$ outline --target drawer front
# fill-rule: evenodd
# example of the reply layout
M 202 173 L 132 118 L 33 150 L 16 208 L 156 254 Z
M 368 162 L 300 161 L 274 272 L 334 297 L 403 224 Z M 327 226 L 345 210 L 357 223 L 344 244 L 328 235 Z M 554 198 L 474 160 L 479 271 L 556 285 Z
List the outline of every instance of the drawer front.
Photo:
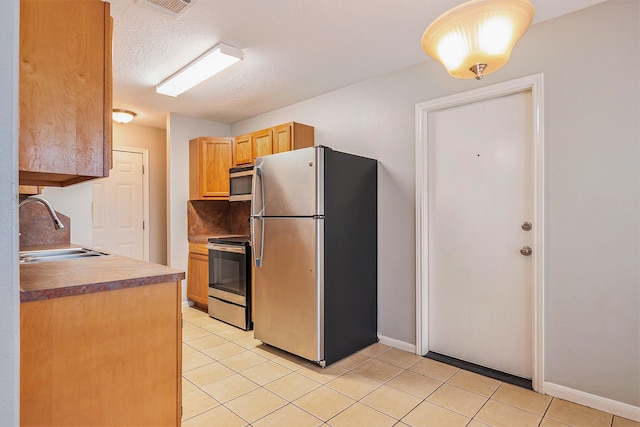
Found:
M 245 330 L 248 330 L 248 321 L 247 316 L 248 312 L 246 307 L 239 306 L 225 302 L 216 298 L 210 297 L 209 296 L 208 311 L 209 316 L 233 325 Z

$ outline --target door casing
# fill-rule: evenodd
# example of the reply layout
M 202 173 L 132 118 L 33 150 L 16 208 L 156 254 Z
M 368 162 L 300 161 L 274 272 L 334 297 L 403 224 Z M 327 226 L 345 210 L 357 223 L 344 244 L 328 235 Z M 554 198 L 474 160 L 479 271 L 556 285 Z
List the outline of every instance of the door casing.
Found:
M 423 355 L 428 352 L 428 301 L 429 277 L 428 266 L 429 256 L 428 239 L 429 235 L 427 215 L 429 211 L 428 178 L 428 116 L 431 112 L 521 92 L 531 91 L 533 118 L 533 220 L 536 225 L 533 230 L 533 247 L 537 249 L 532 256 L 533 269 L 532 322 L 532 347 L 533 355 L 532 378 L 533 390 L 542 391 L 544 376 L 544 243 L 544 147 L 543 74 L 541 73 L 498 84 L 416 104 L 415 164 L 416 176 L 415 186 L 416 196 L 416 354 Z

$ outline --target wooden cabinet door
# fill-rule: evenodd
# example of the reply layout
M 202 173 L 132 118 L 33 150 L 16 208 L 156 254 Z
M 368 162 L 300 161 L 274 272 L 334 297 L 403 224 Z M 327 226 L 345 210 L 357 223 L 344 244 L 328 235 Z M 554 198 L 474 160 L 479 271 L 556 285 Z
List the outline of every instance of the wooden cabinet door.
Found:
M 252 136 L 249 134 L 246 135 L 235 137 L 235 159 L 234 163 L 236 166 L 253 163 L 252 146 Z
M 181 417 L 181 288 L 179 283 L 170 282 L 22 303 L 20 308 L 20 421 L 22 426 L 179 426 Z
M 232 165 L 232 139 L 228 138 L 205 137 L 201 137 L 190 141 L 190 200 L 228 200 L 229 196 L 229 169 Z
M 229 197 L 229 169 L 232 165 L 232 145 L 230 140 L 217 138 L 205 138 L 201 145 L 202 164 L 203 166 L 201 176 L 202 198 L 213 197 Z
M 273 153 L 284 152 L 302 148 L 312 147 L 314 144 L 314 128 L 310 126 L 294 122 L 284 124 L 273 127 Z
M 273 128 L 273 153 L 276 153 L 290 151 L 292 148 L 292 124 L 285 124 Z
M 261 131 L 253 133 L 253 154 L 254 158 L 262 156 L 271 154 L 273 153 L 272 142 L 272 129 L 266 129 Z
M 112 110 L 111 29 L 110 4 L 99 0 L 69 0 L 65 1 L 21 0 L 20 26 L 19 145 L 19 176 L 21 185 L 38 185 L 63 186 L 90 179 L 107 176 L 111 165 L 111 114 Z
M 188 260 L 188 272 L 187 293 L 187 297 L 202 306 L 206 307 L 208 304 L 208 290 L 209 280 L 208 276 L 209 272 L 208 265 L 208 255 L 194 252 L 190 252 Z

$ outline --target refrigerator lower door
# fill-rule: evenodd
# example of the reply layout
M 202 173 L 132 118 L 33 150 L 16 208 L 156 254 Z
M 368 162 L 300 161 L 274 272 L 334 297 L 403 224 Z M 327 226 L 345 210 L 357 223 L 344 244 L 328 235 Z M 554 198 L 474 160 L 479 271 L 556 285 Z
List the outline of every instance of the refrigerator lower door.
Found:
M 255 307 L 254 334 L 255 338 L 265 343 L 313 361 L 320 362 L 324 360 L 323 311 L 323 294 L 322 259 L 318 255 L 321 242 L 317 237 L 323 235 L 323 220 L 308 218 L 265 218 L 263 222 L 264 235 L 261 267 L 255 267 Z

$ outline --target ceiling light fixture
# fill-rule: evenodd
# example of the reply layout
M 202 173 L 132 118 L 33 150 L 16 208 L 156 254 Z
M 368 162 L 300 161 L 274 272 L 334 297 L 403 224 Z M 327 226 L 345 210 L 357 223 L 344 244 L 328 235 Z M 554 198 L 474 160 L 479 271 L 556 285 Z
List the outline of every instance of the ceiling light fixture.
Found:
M 177 72 L 156 86 L 156 92 L 162 94 L 175 97 L 228 67 L 243 58 L 243 51 L 237 48 L 221 43 L 220 43 L 200 56 Z
M 534 14 L 534 8 L 529 0 L 471 0 L 448 11 L 435 20 L 424 32 L 421 42 L 423 50 L 443 65 L 452 77 L 463 79 L 474 78 L 480 80 L 483 76 L 498 70 L 507 63 L 514 46 L 530 25 Z
M 125 124 L 130 122 L 138 115 L 134 112 L 129 110 L 121 109 L 113 109 L 112 112 L 112 119 L 118 123 Z

